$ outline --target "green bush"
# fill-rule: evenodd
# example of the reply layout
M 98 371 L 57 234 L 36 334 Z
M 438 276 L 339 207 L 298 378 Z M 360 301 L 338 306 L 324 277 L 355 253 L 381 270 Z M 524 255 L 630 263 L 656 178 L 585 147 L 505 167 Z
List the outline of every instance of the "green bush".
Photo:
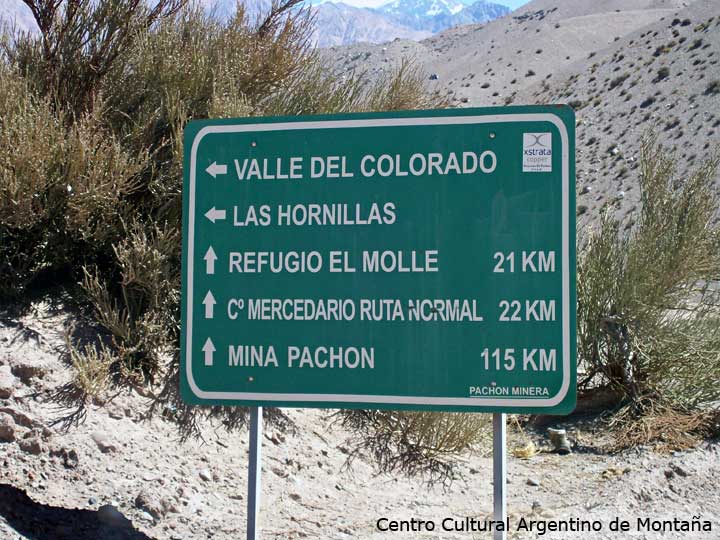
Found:
M 134 0 L 71 0 L 23 0 L 33 15 L 39 30 L 39 36 L 26 33 L 15 36 L 10 45 L 5 46 L 6 55 L 38 93 L 52 98 L 53 105 L 73 115 L 79 115 L 91 109 L 100 91 L 100 86 L 110 70 L 124 64 L 127 51 L 132 48 L 135 40 L 160 20 L 174 15 L 186 5 L 189 0 L 158 0 L 148 4 Z
M 708 406 L 720 399 L 720 229 L 712 223 L 718 212 L 718 197 L 713 185 L 719 161 L 717 157 L 706 162 L 687 178 L 679 180 L 675 174 L 676 158 L 659 145 L 655 137 L 648 136 L 642 144 L 639 176 L 642 205 L 635 227 L 626 233 L 617 220 L 606 213 L 597 229 L 580 243 L 584 246 L 578 262 L 578 354 L 586 375 L 578 382 L 581 392 L 587 393 L 610 388 L 617 393 L 619 406 L 626 401 L 639 412 L 647 403 L 661 403 L 665 406 L 689 409 Z
M 55 274 L 72 279 L 83 264 L 101 256 L 121 235 L 121 219 L 126 208 L 125 201 L 136 189 L 140 175 L 150 165 L 147 151 L 136 152 L 125 148 L 114 134 L 106 128 L 100 115 L 96 113 L 86 113 L 71 123 L 64 112 L 54 110 L 48 98 L 34 94 L 24 79 L 6 65 L 0 65 L 0 84 L 4 90 L 0 98 L 0 230 L 2 261 L 0 265 L 0 297 L 19 299 L 28 291 L 28 287 L 37 279 Z
M 197 435 L 199 422 L 212 416 L 230 430 L 246 425 L 245 407 L 187 407 L 179 397 L 180 282 L 182 159 L 182 132 L 187 121 L 204 118 L 310 114 L 443 107 L 446 100 L 426 92 L 423 74 L 405 61 L 396 72 L 369 84 L 362 73 L 343 77 L 329 73 L 309 43 L 313 28 L 308 10 L 298 7 L 299 0 L 276 1 L 263 19 L 249 22 L 241 6 L 233 19 L 223 24 L 178 0 L 162 0 L 152 11 L 133 0 L 102 0 L 65 3 L 54 0 L 31 0 L 41 35 L 22 35 L 3 41 L 0 68 L 0 250 L 0 299 L 29 302 L 29 292 L 38 289 L 41 281 L 66 288 L 80 282 L 81 288 L 71 290 L 77 300 L 90 307 L 89 333 L 78 323 L 67 332 L 67 356 L 75 377 L 53 397 L 72 409 L 63 420 L 69 424 L 82 420 L 89 401 L 101 402 L 110 391 L 133 388 L 153 396 L 151 409 L 177 422 L 183 436 Z M 385 469 L 398 465 L 379 451 L 379 439 L 401 451 L 402 470 L 447 470 L 449 457 L 473 445 L 480 433 L 480 417 L 418 413 L 347 413 L 346 421 L 368 437 L 358 448 L 375 448 L 374 455 Z M 265 417 L 285 427 L 288 419 L 277 409 L 268 409 Z M 100 339 L 85 339 L 91 333 Z

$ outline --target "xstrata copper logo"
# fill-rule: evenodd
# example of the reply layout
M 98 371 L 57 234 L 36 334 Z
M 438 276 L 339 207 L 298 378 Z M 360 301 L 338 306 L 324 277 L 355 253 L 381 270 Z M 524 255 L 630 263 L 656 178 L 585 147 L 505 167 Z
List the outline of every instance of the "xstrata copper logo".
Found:
M 523 172 L 552 172 L 552 133 L 523 133 Z

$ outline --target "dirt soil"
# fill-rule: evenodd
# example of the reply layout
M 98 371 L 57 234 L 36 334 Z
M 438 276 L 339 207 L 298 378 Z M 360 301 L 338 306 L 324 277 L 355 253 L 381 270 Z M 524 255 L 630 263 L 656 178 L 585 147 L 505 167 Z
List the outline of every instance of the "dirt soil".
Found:
M 248 447 L 247 432 L 230 435 L 215 426 L 205 426 L 204 441 L 179 442 L 175 425 L 163 419 L 143 420 L 148 398 L 123 393 L 104 407 L 91 407 L 84 423 L 65 432 L 51 425 L 64 412 L 45 397 L 69 378 L 69 368 L 62 363 L 63 329 L 71 316 L 38 305 L 32 314 L 19 319 L 0 318 L 0 441 L 0 539 L 158 539 L 236 539 L 245 535 Z M 461 525 L 466 518 L 485 519 L 492 510 L 492 458 L 481 450 L 464 456 L 457 470 L 461 477 L 448 487 L 428 486 L 418 479 L 377 473 L 370 461 L 359 457 L 347 468 L 347 433 L 330 423 L 329 410 L 287 409 L 287 413 L 297 426 L 296 434 L 265 429 L 262 462 L 263 495 L 260 516 L 263 538 L 380 539 L 400 538 L 489 539 L 489 533 L 444 531 L 441 523 L 447 517 Z M 508 505 L 512 530 L 521 520 L 600 520 L 604 530 L 590 533 L 514 533 L 511 538 L 603 539 L 607 538 L 720 539 L 720 444 L 707 442 L 695 449 L 663 456 L 645 448 L 610 456 L 594 450 L 601 435 L 569 427 L 575 452 L 565 457 L 552 453 L 544 433 L 532 434 L 541 452 L 530 459 L 508 458 Z M 693 515 L 709 521 L 713 531 L 681 533 L 637 529 L 637 518 L 692 520 Z M 377 528 L 382 517 L 391 520 L 431 520 L 435 531 L 384 532 Z M 609 524 L 616 516 L 630 521 L 630 532 L 609 532 Z M 510 450 L 528 441 L 516 433 L 510 437 Z

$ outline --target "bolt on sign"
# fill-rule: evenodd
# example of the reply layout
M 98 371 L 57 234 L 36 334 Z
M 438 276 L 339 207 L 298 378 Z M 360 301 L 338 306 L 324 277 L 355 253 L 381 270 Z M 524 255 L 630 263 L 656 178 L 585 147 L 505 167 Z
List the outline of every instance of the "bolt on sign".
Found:
M 181 374 L 182 395 L 188 403 L 484 411 L 566 413 L 574 408 L 576 368 L 575 299 L 575 212 L 574 113 L 563 105 L 281 118 L 253 118 L 191 122 L 185 130 Z

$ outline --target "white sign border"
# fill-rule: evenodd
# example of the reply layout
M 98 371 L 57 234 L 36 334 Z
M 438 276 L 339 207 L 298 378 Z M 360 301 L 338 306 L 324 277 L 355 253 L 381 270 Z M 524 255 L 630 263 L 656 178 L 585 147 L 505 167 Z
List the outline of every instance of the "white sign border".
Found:
M 187 381 L 195 397 L 208 400 L 326 403 L 346 403 L 394 405 L 414 405 L 470 407 L 553 407 L 562 402 L 570 388 L 570 272 L 569 263 L 570 245 L 569 216 L 570 176 L 569 136 L 565 125 L 557 115 L 550 113 L 526 113 L 479 116 L 442 116 L 306 121 L 208 126 L 201 128 L 195 136 L 192 145 L 189 170 L 187 266 L 186 295 L 186 329 L 185 352 Z M 552 123 L 559 130 L 562 147 L 562 227 L 563 379 L 559 392 L 554 397 L 543 399 L 525 399 L 505 398 L 412 396 L 396 396 L 353 394 L 263 393 L 251 392 L 213 392 L 200 389 L 194 379 L 192 371 L 193 277 L 194 262 L 196 161 L 199 144 L 206 135 L 221 133 L 262 132 L 288 130 L 451 125 L 544 121 Z

